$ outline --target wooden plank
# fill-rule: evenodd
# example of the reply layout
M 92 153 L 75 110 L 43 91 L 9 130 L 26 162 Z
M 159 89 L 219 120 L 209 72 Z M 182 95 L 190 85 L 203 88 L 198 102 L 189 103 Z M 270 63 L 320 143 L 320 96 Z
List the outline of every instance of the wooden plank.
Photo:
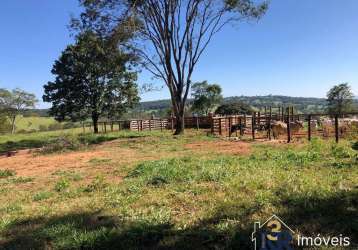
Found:
M 287 109 L 288 113 L 287 111 L 287 141 L 289 144 L 291 140 L 291 136 L 290 121 L 290 117 L 289 106 Z

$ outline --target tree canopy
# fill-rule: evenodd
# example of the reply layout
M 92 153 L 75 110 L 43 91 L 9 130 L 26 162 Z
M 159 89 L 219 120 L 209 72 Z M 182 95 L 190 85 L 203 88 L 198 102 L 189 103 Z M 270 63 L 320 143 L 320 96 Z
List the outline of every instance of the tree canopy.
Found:
M 208 115 L 209 112 L 214 111 L 213 109 L 218 105 L 219 105 L 223 98 L 221 94 L 222 90 L 220 86 L 217 84 L 208 84 L 207 80 L 202 82 L 194 83 L 192 86 L 192 94 L 191 94 L 193 98 L 192 109 L 195 112 L 199 114 Z
M 34 108 L 38 100 L 37 100 L 35 95 L 18 88 L 11 91 L 4 89 L 0 89 L 0 112 L 4 115 L 10 120 L 11 126 L 11 132 L 15 134 L 16 124 L 15 126 L 17 116 L 27 109 Z
M 328 91 L 327 96 L 328 112 L 331 114 L 338 114 L 340 115 L 345 112 L 348 112 L 352 111 L 353 105 L 352 107 L 353 101 L 353 94 L 350 87 L 348 83 L 344 83 L 334 86 Z
M 76 44 L 68 46 L 53 66 L 52 72 L 56 77 L 55 82 L 48 82 L 44 87 L 45 94 L 43 96 L 43 101 L 52 103 L 49 113 L 54 116 L 57 120 L 62 121 L 66 119 L 70 119 L 74 121 L 81 120 L 85 120 L 88 116 L 92 119 L 95 133 L 98 133 L 98 121 L 100 117 L 105 117 L 109 119 L 119 118 L 126 109 L 134 106 L 139 101 L 137 85 L 135 82 L 137 79 L 137 73 L 132 70 L 133 59 L 131 55 L 123 52 L 117 46 L 106 39 L 99 36 L 91 32 L 86 32 L 78 36 Z
M 171 100 L 174 113 L 177 119 L 175 135 L 184 132 L 184 115 L 185 107 L 192 81 L 192 76 L 198 62 L 213 37 L 226 25 L 236 23 L 245 20 L 255 20 L 260 18 L 265 12 L 267 8 L 267 2 L 262 2 L 251 0 L 147 0 L 143 1 L 131 0 L 80 0 L 81 4 L 85 9 L 80 18 L 72 22 L 72 26 L 84 30 L 92 30 L 98 33 L 113 37 L 117 34 L 132 34 L 136 42 L 129 45 L 142 60 L 143 66 L 152 73 L 154 77 L 162 80 L 167 86 L 171 95 Z

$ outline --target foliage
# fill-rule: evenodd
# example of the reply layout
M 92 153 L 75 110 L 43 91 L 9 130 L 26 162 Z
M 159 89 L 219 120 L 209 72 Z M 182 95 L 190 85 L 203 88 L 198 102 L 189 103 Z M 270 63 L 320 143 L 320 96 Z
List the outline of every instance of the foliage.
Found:
M 12 176 L 13 176 L 17 173 L 15 171 L 8 169 L 3 169 L 5 170 L 0 170 L 0 178 L 4 178 Z
M 207 80 L 202 82 L 194 83 L 192 86 L 192 95 L 193 99 L 192 106 L 192 110 L 200 114 L 208 115 L 209 112 L 212 112 L 215 107 L 221 102 L 223 98 L 221 94 L 222 90 L 220 86 L 216 84 L 208 84 Z
M 54 195 L 51 192 L 47 191 L 44 191 L 36 193 L 33 197 L 33 201 L 40 201 L 48 199 L 52 196 Z
M 327 94 L 328 112 L 331 114 L 340 114 L 352 111 L 353 98 L 353 94 L 350 87 L 347 83 L 341 83 L 343 84 L 336 85 L 331 88 Z
M 7 116 L 11 123 L 11 132 L 15 134 L 15 125 L 16 117 L 29 108 L 34 108 L 37 101 L 36 96 L 23 90 L 16 88 L 11 91 L 4 89 L 0 89 L 0 114 L 3 114 Z
M 41 152 L 46 154 L 64 151 L 69 150 L 76 150 L 80 148 L 81 146 L 81 144 L 77 138 L 78 137 L 66 135 L 65 136 L 61 136 L 53 140 L 45 145 L 41 150 Z
M 11 125 L 9 121 L 5 115 L 0 112 L 0 134 L 7 133 L 11 131 Z
M 44 87 L 45 93 L 42 99 L 46 102 L 53 102 L 49 114 L 54 115 L 57 120 L 62 121 L 69 117 L 72 121 L 80 120 L 84 120 L 88 117 L 92 117 L 95 133 L 98 133 L 98 118 L 103 117 L 114 119 L 120 117 L 127 109 L 138 102 L 138 92 L 136 83 L 137 77 L 136 72 L 131 71 L 131 63 L 133 60 L 130 54 L 125 53 L 105 39 L 103 39 L 90 32 L 85 32 L 78 37 L 76 44 L 68 46 L 53 66 L 52 73 L 57 76 L 55 82 L 48 82 Z
M 241 101 L 237 101 L 239 102 L 233 102 L 225 104 L 220 105 L 216 110 L 215 112 L 216 114 L 225 115 L 247 114 L 249 114 L 255 110 L 249 105 Z
M 70 188 L 70 183 L 67 179 L 63 178 L 56 183 L 54 188 L 56 192 L 62 192 L 68 190 L 69 186 Z
M 171 95 L 172 109 L 177 119 L 175 134 L 180 134 L 184 132 L 184 112 L 192 81 L 192 75 L 198 62 L 214 35 L 218 33 L 225 25 L 246 20 L 258 19 L 265 13 L 268 4 L 245 0 L 225 1 L 198 0 L 190 1 L 186 0 L 180 1 L 128 1 L 116 0 L 92 1 L 80 0 L 81 5 L 85 8 L 78 21 L 74 19 L 73 26 L 85 30 L 91 30 L 112 37 L 116 35 L 130 34 L 136 41 L 131 44 L 137 54 L 142 60 L 143 66 L 157 78 L 163 81 L 169 89 Z

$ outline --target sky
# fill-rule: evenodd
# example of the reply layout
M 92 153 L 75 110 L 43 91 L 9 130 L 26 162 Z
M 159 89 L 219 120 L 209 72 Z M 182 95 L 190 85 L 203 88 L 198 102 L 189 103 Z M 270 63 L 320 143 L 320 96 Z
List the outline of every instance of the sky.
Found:
M 216 36 L 200 60 L 193 77 L 193 82 L 206 80 L 210 83 L 218 83 L 223 87 L 223 96 L 248 95 L 282 95 L 312 97 L 324 97 L 332 85 L 346 82 L 350 84 L 355 95 L 358 96 L 358 0 L 271 0 L 269 10 L 261 20 L 248 23 L 239 23 L 234 26 L 229 26 Z M 41 101 L 44 84 L 54 79 L 51 69 L 54 62 L 67 45 L 73 42 L 68 26 L 71 15 L 77 16 L 81 10 L 77 0 L 1 0 L 0 7 L 0 88 L 12 89 L 18 87 L 36 94 Z M 164 86 L 161 91 L 150 92 L 141 96 L 143 101 L 169 98 L 169 92 Z M 160 82 L 152 81 L 150 73 L 143 71 L 139 76 L 139 84 L 151 82 L 163 86 Z M 50 105 L 40 102 L 38 107 L 45 108 Z

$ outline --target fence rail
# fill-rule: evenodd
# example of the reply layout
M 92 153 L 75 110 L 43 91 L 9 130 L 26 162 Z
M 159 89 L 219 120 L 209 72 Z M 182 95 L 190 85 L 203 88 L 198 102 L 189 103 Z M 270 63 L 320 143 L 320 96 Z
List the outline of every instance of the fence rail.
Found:
M 284 135 L 289 143 L 294 138 L 306 138 L 310 141 L 313 136 L 334 137 L 337 142 L 349 132 L 358 134 L 358 125 L 356 130 L 351 128 L 347 129 L 343 124 L 344 118 L 348 118 L 354 116 L 358 117 L 358 112 L 339 114 L 334 115 L 325 113 L 303 114 L 293 114 L 293 108 L 289 107 L 284 114 L 280 108 L 278 113 L 273 113 L 271 108 L 267 109 L 264 113 L 254 112 L 249 115 L 216 116 L 192 117 L 185 117 L 185 128 L 209 129 L 210 133 L 214 135 L 228 137 L 238 137 L 242 138 L 246 136 L 253 139 L 267 139 L 271 140 L 273 135 L 273 123 L 281 121 L 286 125 L 286 131 Z M 133 131 L 174 130 L 177 121 L 175 117 L 166 118 L 122 120 L 114 121 L 101 121 L 98 123 L 100 132 L 116 131 L 124 129 L 128 129 Z M 317 123 L 322 117 L 332 122 L 331 126 L 322 127 L 317 127 Z M 291 128 L 296 121 L 299 121 L 305 125 L 304 129 L 297 131 Z M 88 123 L 83 125 L 83 130 L 92 129 L 92 125 Z

